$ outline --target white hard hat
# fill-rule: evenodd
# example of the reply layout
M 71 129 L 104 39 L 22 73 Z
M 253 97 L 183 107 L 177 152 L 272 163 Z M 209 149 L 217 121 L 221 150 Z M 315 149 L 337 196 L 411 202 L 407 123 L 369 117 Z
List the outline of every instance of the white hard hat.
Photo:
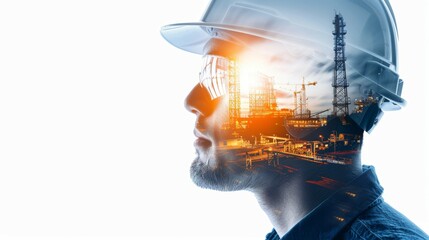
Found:
M 205 54 L 205 46 L 213 39 L 218 39 L 240 45 L 244 47 L 250 47 L 258 41 L 269 41 L 275 44 L 295 44 L 327 49 L 331 51 L 333 47 L 332 22 L 334 14 L 339 11 L 347 23 L 347 35 L 345 40 L 349 56 L 346 63 L 359 74 L 367 79 L 368 88 L 380 96 L 379 106 L 383 110 L 394 110 L 399 109 L 407 103 L 401 98 L 402 82 L 397 72 L 397 31 L 394 16 L 388 0 L 243 0 L 212 0 L 200 22 L 180 23 L 173 24 L 162 27 L 161 32 L 162 36 L 173 45 L 183 50 L 198 54 Z M 373 127 L 371 123 L 371 127 L 362 127 L 366 130 Z

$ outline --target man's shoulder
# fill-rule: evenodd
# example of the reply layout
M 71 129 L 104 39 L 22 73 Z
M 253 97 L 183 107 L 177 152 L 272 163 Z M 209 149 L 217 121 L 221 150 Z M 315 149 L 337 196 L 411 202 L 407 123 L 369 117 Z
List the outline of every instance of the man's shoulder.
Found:
M 401 213 L 380 199 L 378 199 L 372 206 L 360 214 L 356 219 L 349 224 L 349 227 L 345 228 L 339 239 L 399 239 L 428 240 L 429 236 L 425 233 L 405 216 Z

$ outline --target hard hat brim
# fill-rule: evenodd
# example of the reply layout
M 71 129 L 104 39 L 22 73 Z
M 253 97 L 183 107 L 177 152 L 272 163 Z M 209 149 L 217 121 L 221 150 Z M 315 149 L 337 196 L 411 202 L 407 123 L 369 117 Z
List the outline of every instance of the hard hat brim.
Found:
M 277 32 L 272 32 L 261 29 L 249 28 L 231 25 L 200 22 L 194 22 L 192 23 L 181 23 L 166 25 L 161 28 L 161 34 L 169 43 L 178 48 L 193 53 L 200 54 L 200 55 L 204 54 L 204 47 L 211 39 L 216 38 L 237 43 L 244 46 L 249 46 L 258 42 L 269 41 L 273 44 L 284 44 L 284 43 L 314 46 L 321 45 L 318 43 L 307 39 L 299 38 L 289 35 L 281 34 Z M 325 48 L 331 46 L 319 46 Z

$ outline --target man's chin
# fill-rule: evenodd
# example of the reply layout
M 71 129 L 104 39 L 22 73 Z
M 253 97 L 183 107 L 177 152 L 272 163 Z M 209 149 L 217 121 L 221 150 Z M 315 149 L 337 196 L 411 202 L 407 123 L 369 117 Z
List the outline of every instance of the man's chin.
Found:
M 203 188 L 221 191 L 233 191 L 244 190 L 250 188 L 253 177 L 251 172 L 247 171 L 241 166 L 233 164 L 221 164 L 217 163 L 214 167 L 213 164 L 208 164 L 212 159 L 205 161 L 197 157 L 193 162 L 190 169 L 190 174 L 191 178 L 196 185 Z

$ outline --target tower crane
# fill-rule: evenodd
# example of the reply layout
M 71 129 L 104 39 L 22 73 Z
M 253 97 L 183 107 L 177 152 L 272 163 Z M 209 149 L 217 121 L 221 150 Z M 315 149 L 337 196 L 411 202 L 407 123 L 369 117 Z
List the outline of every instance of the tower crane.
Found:
M 306 85 L 307 86 L 315 86 L 317 83 L 317 81 L 309 82 L 306 83 L 304 78 L 303 76 L 302 83 L 298 83 L 294 84 L 290 83 L 285 83 L 285 85 L 294 86 L 295 86 L 295 91 L 293 92 L 294 96 L 294 114 L 295 116 L 300 118 L 309 117 L 310 113 L 310 112 L 307 108 Z M 297 87 L 301 85 L 301 89 L 298 92 Z M 298 94 L 299 96 L 299 101 L 298 98 Z

